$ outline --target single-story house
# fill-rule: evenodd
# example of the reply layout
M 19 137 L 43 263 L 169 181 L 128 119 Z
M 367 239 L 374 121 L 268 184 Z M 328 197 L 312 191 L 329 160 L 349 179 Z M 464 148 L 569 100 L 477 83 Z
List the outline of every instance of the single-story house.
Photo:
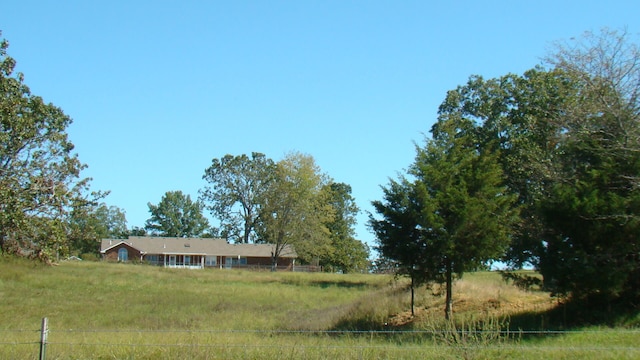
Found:
M 190 238 L 131 236 L 126 239 L 102 239 L 100 252 L 104 260 L 125 262 L 130 261 L 138 261 L 171 268 L 191 268 L 198 269 L 207 267 L 214 268 L 269 268 L 272 264 L 272 258 L 275 246 L 271 244 L 229 244 L 225 239 L 207 238 Z M 286 245 L 278 259 L 278 269 L 293 269 L 297 255 L 291 246 Z

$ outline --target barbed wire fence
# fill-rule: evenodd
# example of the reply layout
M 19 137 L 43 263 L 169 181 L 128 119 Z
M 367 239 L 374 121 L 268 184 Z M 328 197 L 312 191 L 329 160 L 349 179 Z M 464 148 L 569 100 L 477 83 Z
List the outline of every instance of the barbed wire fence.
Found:
M 409 358 L 415 355 L 440 351 L 445 348 L 454 351 L 453 359 L 462 351 L 466 355 L 462 358 L 473 358 L 473 353 L 478 350 L 521 353 L 536 352 L 541 354 L 558 352 L 580 355 L 612 353 L 611 358 L 640 358 L 640 329 L 537 330 L 386 330 L 236 330 L 232 329 L 196 330 L 59 329 L 50 329 L 47 318 L 43 318 L 41 329 L 0 329 L 0 356 L 4 358 L 34 358 L 46 360 L 49 353 L 52 359 L 77 358 L 78 354 L 94 354 L 96 358 L 109 358 L 134 357 L 138 353 L 142 359 L 157 355 L 166 358 L 245 358 L 263 354 L 267 359 L 271 355 L 281 358 L 298 358 L 300 354 L 323 354 L 319 358 L 332 353 L 345 355 L 339 358 L 368 358 L 377 354 L 403 354 Z M 535 343 L 524 343 L 519 340 L 529 337 L 557 337 L 577 334 L 586 335 L 607 334 L 611 341 L 583 345 L 565 344 L 551 345 Z M 631 337 L 638 340 L 625 343 L 615 340 L 621 336 Z M 271 339 L 267 342 L 253 341 L 258 338 Z M 317 341 L 301 341 L 300 336 L 308 340 L 313 338 Z M 292 335 L 294 341 L 286 341 Z M 337 340 L 323 342 L 322 339 Z

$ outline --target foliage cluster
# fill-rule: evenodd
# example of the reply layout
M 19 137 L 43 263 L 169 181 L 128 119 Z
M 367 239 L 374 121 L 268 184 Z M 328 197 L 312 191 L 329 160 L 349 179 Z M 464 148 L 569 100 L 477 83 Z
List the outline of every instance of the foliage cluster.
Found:
M 634 308 L 640 299 L 640 155 L 640 49 L 626 34 L 605 29 L 599 34 L 587 33 L 581 38 L 559 44 L 546 61 L 547 67 L 537 67 L 521 75 L 509 74 L 492 80 L 473 75 L 466 84 L 448 92 L 439 109 L 439 117 L 424 148 L 418 148 L 415 162 L 404 177 L 384 188 L 385 199 L 373 203 L 380 218 L 371 216 L 370 223 L 377 236 L 381 253 L 396 262 L 397 271 L 408 274 L 417 281 L 432 281 L 450 284 L 452 271 L 459 275 L 492 259 L 500 259 L 515 268 L 530 264 L 543 275 L 543 287 L 554 294 L 582 304 L 612 304 L 622 302 Z
M 362 272 L 368 269 L 369 248 L 354 237 L 355 217 L 359 211 L 348 184 L 335 182 L 322 172 L 311 156 L 292 151 L 277 163 L 263 154 L 253 152 L 250 157 L 244 154 L 235 156 L 228 154 L 220 159 L 214 158 L 202 177 L 208 183 L 200 192 L 200 197 L 196 202 L 180 191 L 168 191 L 157 205 L 148 204 L 151 215 L 143 229 L 133 229 L 129 234 L 138 236 L 150 234 L 157 236 L 182 237 L 221 237 L 235 243 L 269 243 L 274 245 L 272 260 L 274 269 L 283 251 L 292 245 L 302 262 L 322 266 L 329 272 Z M 205 208 L 219 221 L 219 227 L 210 227 L 209 222 L 202 213 Z
M 7 55 L 8 41 L 0 40 L 0 251 L 34 257 L 47 261 L 69 253 L 73 245 L 84 246 L 85 242 L 78 239 L 79 228 L 87 232 L 90 239 L 106 229 L 95 229 L 86 215 L 101 212 L 99 201 L 105 193 L 89 193 L 89 179 L 81 178 L 80 173 L 86 167 L 73 152 L 74 146 L 69 140 L 65 131 L 72 121 L 61 109 L 32 94 L 21 73 L 14 73 L 16 61 Z
M 201 192 L 201 200 L 220 222 L 220 234 L 235 242 L 274 243 L 273 262 L 275 266 L 283 250 L 289 245 L 293 245 L 299 257 L 303 262 L 322 265 L 329 271 L 349 272 L 366 270 L 369 251 L 366 245 L 354 237 L 355 217 L 359 211 L 351 194 L 351 187 L 347 184 L 335 182 L 322 172 L 311 156 L 293 152 L 276 162 L 259 153 L 253 153 L 250 157 L 244 154 L 239 156 L 227 155 L 219 159 L 213 159 L 211 166 L 206 169 L 203 178 L 209 183 Z
M 162 198 L 158 205 L 148 203 L 149 211 L 152 217 L 147 220 L 145 225 L 145 229 L 151 232 L 151 235 L 167 237 L 193 237 L 202 236 L 209 228 L 209 223 L 202 213 L 203 205 L 199 202 L 193 202 L 189 195 L 182 194 L 182 191 L 168 191 Z

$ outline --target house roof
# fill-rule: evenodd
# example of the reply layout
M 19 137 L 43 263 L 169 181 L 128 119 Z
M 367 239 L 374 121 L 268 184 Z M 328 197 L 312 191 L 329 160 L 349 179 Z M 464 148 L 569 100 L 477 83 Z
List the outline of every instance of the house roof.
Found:
M 151 237 L 131 236 L 127 239 L 102 239 L 101 246 L 101 253 L 105 253 L 109 250 L 121 244 L 125 244 L 134 248 L 145 254 L 166 254 L 189 255 L 202 255 L 260 257 L 270 257 L 275 248 L 274 244 L 229 244 L 225 239 L 207 238 L 188 238 L 166 237 Z M 286 245 L 280 256 L 283 258 L 294 258 L 298 256 L 290 245 Z

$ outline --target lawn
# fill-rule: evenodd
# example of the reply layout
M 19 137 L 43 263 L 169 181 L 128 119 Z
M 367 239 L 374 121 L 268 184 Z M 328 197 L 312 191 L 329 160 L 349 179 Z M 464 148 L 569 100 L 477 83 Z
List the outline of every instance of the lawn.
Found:
M 439 289 L 419 289 L 417 300 L 417 317 L 410 316 L 406 281 L 385 275 L 264 272 L 229 270 L 186 270 L 137 265 L 88 262 L 63 262 L 55 266 L 47 266 L 0 256 L 0 338 L 0 359 L 38 359 L 41 320 L 46 316 L 49 326 L 46 353 L 48 359 L 422 359 L 487 359 L 496 357 L 528 359 L 549 358 L 582 358 L 631 359 L 640 357 L 640 333 L 631 325 L 624 328 L 584 328 L 563 332 L 545 333 L 545 313 L 557 304 L 547 293 L 537 291 L 526 292 L 505 284 L 497 273 L 484 272 L 472 274 L 457 282 L 454 291 L 455 324 L 448 324 L 443 317 L 443 298 L 434 293 Z M 533 334 L 518 330 L 536 330 Z

